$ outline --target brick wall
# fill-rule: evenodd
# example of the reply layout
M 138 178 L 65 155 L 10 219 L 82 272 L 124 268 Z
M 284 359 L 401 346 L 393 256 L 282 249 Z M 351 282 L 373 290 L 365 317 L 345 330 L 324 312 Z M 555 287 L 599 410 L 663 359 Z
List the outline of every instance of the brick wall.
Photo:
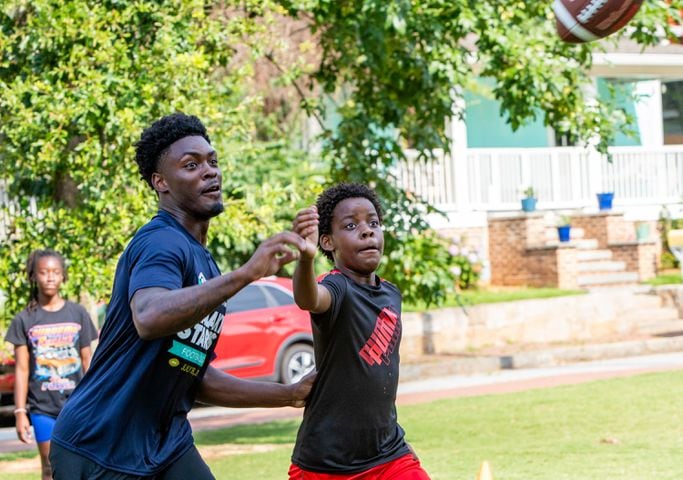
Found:
M 559 243 L 546 244 L 548 238 L 546 232 L 548 227 L 542 215 L 538 213 L 489 218 L 488 239 L 488 248 L 491 271 L 491 283 L 497 285 L 542 287 L 549 286 L 571 289 L 578 288 L 578 270 L 577 249 L 574 243 Z M 636 226 L 634 222 L 625 220 L 622 213 L 606 212 L 595 214 L 580 214 L 572 217 L 572 226 L 583 229 L 584 233 L 583 238 L 597 240 L 599 249 L 610 249 L 613 253 L 613 260 L 626 262 L 626 271 L 638 272 L 640 281 L 655 277 L 662 243 L 657 238 L 654 222 L 651 227 L 649 240 L 636 241 Z
M 505 218 L 493 218 L 489 220 L 489 259 L 491 267 L 491 283 L 501 285 L 525 285 L 527 281 L 527 275 L 524 268 L 524 252 L 526 248 L 528 234 L 526 225 L 531 217 L 509 217 Z M 541 217 L 536 217 L 541 220 Z
M 521 286 L 561 286 L 572 289 L 572 266 L 567 264 L 566 256 L 575 255 L 573 246 L 546 246 L 546 222 L 541 214 L 530 214 L 511 217 L 489 218 L 489 257 L 491 268 L 491 283 L 498 285 Z
M 640 281 L 654 278 L 657 272 L 658 258 L 657 244 L 653 241 L 648 242 L 635 242 L 615 243 L 608 245 L 612 252 L 613 260 L 625 262 L 627 271 L 633 271 L 638 272 Z
M 607 248 L 610 243 L 619 243 L 635 241 L 636 237 L 634 222 L 624 220 L 622 213 L 608 212 L 601 212 L 596 214 L 580 214 L 572 216 L 572 226 L 580 228 L 584 231 L 584 238 L 590 239 L 594 239 L 598 241 L 598 248 L 603 249 Z

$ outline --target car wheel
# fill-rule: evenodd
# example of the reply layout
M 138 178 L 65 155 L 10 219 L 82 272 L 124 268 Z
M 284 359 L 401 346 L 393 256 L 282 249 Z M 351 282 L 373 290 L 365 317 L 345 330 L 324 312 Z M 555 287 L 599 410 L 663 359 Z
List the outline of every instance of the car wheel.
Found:
M 287 348 L 282 358 L 280 365 L 280 381 L 284 384 L 289 384 L 298 382 L 304 376 L 315 368 L 315 364 L 314 351 L 311 345 L 304 343 L 297 343 Z

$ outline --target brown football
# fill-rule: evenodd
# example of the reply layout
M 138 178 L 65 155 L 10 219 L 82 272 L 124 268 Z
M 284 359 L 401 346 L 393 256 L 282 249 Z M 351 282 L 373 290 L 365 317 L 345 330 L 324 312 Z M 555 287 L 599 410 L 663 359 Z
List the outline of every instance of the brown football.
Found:
M 605 37 L 617 31 L 626 25 L 638 11 L 644 0 L 554 0 L 553 8 L 555 14 L 557 31 L 562 40 L 571 43 L 581 43 L 593 41 Z

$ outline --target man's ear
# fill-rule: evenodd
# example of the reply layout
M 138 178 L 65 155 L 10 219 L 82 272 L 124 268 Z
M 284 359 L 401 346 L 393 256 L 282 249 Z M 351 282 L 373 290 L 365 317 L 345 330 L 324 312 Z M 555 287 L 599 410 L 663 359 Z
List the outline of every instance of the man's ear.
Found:
M 151 182 L 154 189 L 157 193 L 164 193 L 168 191 L 168 186 L 163 176 L 159 172 L 154 172 L 151 177 Z
M 333 240 L 331 235 L 327 234 L 322 234 L 320 237 L 319 242 L 321 247 L 324 251 L 332 253 L 334 250 L 334 245 Z

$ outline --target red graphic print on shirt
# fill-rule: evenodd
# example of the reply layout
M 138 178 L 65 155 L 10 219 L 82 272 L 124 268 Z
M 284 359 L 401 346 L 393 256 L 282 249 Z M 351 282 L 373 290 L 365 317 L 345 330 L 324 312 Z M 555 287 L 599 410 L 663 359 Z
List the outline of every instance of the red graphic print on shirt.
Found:
M 394 350 L 397 344 L 400 334 L 400 325 L 398 321 L 398 315 L 393 311 L 385 307 L 377 317 L 375 327 L 372 334 L 363 347 L 359 351 L 360 356 L 370 365 L 379 365 L 383 363 L 387 365 L 390 363 L 390 355 Z

